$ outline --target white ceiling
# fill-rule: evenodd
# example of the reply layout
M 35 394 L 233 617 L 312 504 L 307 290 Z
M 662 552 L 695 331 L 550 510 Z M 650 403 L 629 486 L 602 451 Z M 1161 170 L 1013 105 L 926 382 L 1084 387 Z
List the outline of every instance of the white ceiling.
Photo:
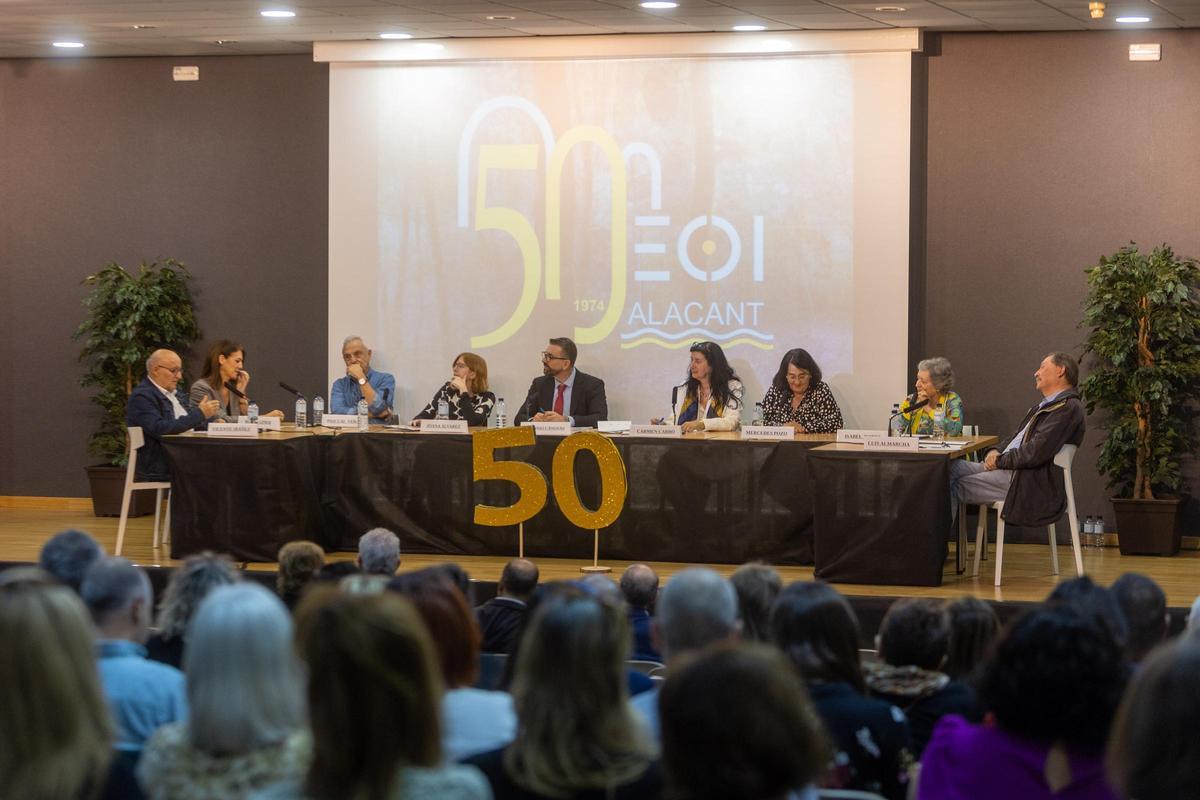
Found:
M 934 31 L 1046 31 L 1200 27 L 1200 0 L 1110 0 L 1104 20 L 1091 21 L 1085 0 L 680 0 L 677 9 L 656 11 L 641 9 L 637 0 L 341 0 L 0 0 L 0 57 L 193 55 L 310 53 L 312 41 L 376 39 L 381 32 L 408 32 L 416 38 L 477 37 L 728 31 L 735 24 L 761 24 L 772 30 L 834 30 L 916 27 Z M 298 14 L 292 19 L 265 19 L 258 14 L 264 8 L 288 8 Z M 1150 16 L 1152 22 L 1141 25 L 1119 25 L 1113 19 L 1122 15 Z M 65 38 L 86 42 L 84 50 L 64 51 L 50 45 Z M 886 4 L 906 7 L 904 13 L 875 10 Z M 487 19 L 505 15 L 514 19 Z

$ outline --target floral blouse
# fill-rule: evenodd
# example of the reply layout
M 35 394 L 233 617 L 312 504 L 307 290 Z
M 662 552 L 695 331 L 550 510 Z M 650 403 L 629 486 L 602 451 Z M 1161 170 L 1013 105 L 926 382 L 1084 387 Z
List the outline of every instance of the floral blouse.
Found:
M 810 387 L 797 408 L 792 408 L 792 392 L 788 390 L 780 390 L 772 385 L 767 391 L 762 402 L 764 425 L 785 425 L 795 422 L 802 426 L 808 433 L 829 433 L 834 432 L 843 426 L 843 419 L 835 398 L 826 383 L 822 381 Z
M 486 391 L 476 395 L 468 395 L 447 383 L 438 389 L 431 401 L 414 419 L 436 419 L 438 402 L 445 399 L 449 407 L 449 420 L 466 420 L 469 426 L 485 426 L 496 400 L 495 394 Z
M 905 432 L 928 435 L 933 433 L 934 420 L 933 415 L 935 406 L 931 404 L 923 407 L 912 413 L 908 412 L 909 402 L 907 397 L 901 404 L 902 419 L 904 420 Z M 942 396 L 938 405 L 943 408 L 945 433 L 949 436 L 961 436 L 963 427 L 963 414 L 962 401 L 959 395 L 951 391 Z

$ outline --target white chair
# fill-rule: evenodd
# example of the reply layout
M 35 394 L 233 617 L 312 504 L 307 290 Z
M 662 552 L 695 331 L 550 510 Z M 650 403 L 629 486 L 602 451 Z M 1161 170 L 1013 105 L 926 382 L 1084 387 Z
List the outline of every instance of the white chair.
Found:
M 1054 457 L 1054 464 L 1060 467 L 1064 474 L 1064 484 L 1067 497 L 1067 509 L 1077 574 L 1081 576 L 1084 574 L 1074 493 L 1071 466 L 1077 450 L 1077 445 L 1065 444 Z M 986 550 L 986 540 L 988 513 L 989 508 L 997 510 L 997 525 L 994 586 L 1000 586 L 1003 554 L 1004 532 L 1005 525 L 1002 514 L 1004 504 L 1002 500 L 989 504 L 980 504 L 979 509 L 979 519 L 976 536 L 973 576 L 978 577 L 981 553 Z M 1053 574 L 1059 574 L 1055 525 L 1051 523 L 1048 527 L 1048 540 Z
M 162 524 L 162 544 L 169 543 L 170 497 L 171 485 L 170 481 L 135 481 L 138 450 L 145 445 L 144 433 L 141 427 L 128 427 L 129 456 L 116 544 L 114 555 L 121 555 L 132 493 L 139 490 L 156 489 L 155 518 L 153 532 L 153 547 L 157 549 L 160 544 L 160 532 L 159 525 L 164 489 L 167 493 L 167 509 Z

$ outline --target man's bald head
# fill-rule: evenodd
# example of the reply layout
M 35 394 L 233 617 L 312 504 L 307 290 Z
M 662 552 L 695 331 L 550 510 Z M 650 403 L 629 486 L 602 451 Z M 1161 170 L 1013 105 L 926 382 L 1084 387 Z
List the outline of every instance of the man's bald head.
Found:
M 159 386 L 168 391 L 174 391 L 182 375 L 182 361 L 179 355 L 170 349 L 158 349 L 151 353 L 145 363 L 148 377 Z
M 630 565 L 624 572 L 620 580 L 620 587 L 627 603 L 633 608 L 646 609 L 652 605 L 658 593 L 659 578 L 652 568 L 645 564 L 638 564 Z
M 539 579 L 539 571 L 536 565 L 528 559 L 518 558 L 507 563 L 502 572 L 498 588 L 507 596 L 522 600 L 527 600 L 537 586 Z

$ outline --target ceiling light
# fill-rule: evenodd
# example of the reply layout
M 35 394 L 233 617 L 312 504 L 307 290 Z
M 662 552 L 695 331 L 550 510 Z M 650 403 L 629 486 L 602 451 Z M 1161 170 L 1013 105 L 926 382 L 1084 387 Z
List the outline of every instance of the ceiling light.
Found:
M 214 44 L 221 45 L 236 44 L 239 42 L 236 40 L 214 40 Z
M 490 21 L 507 21 L 514 20 L 516 17 L 509 15 L 489 15 L 484 18 Z
M 84 43 L 76 41 L 56 41 L 52 43 L 54 47 L 74 49 L 85 47 Z
M 1142 23 L 1149 22 L 1150 18 L 1146 16 L 1124 16 L 1120 17 L 1116 17 L 1114 22 L 1121 23 Z
M 664 0 L 649 0 L 640 3 L 640 7 L 647 9 L 672 9 L 678 6 L 678 2 L 671 2 Z
M 767 29 L 765 25 L 735 25 L 731 30 L 738 31 L 762 31 Z
M 430 42 L 419 42 L 413 46 L 417 49 L 431 51 L 443 50 L 444 46 L 441 44 Z
M 880 6 L 875 8 L 875 12 L 890 13 L 902 13 L 907 11 L 907 8 L 899 6 Z
M 385 39 L 408 39 L 412 38 L 412 34 L 406 33 L 400 33 L 381 33 L 378 38 Z
M 158 27 L 154 25 L 142 24 L 136 24 L 131 27 L 135 30 L 152 30 Z
M 1104 17 L 1106 6 L 1106 4 L 1100 0 L 1091 0 L 1088 5 L 1090 15 L 1092 19 L 1100 19 Z
M 260 16 L 268 18 L 291 18 L 297 16 L 294 11 L 278 9 L 268 9 L 260 12 Z

